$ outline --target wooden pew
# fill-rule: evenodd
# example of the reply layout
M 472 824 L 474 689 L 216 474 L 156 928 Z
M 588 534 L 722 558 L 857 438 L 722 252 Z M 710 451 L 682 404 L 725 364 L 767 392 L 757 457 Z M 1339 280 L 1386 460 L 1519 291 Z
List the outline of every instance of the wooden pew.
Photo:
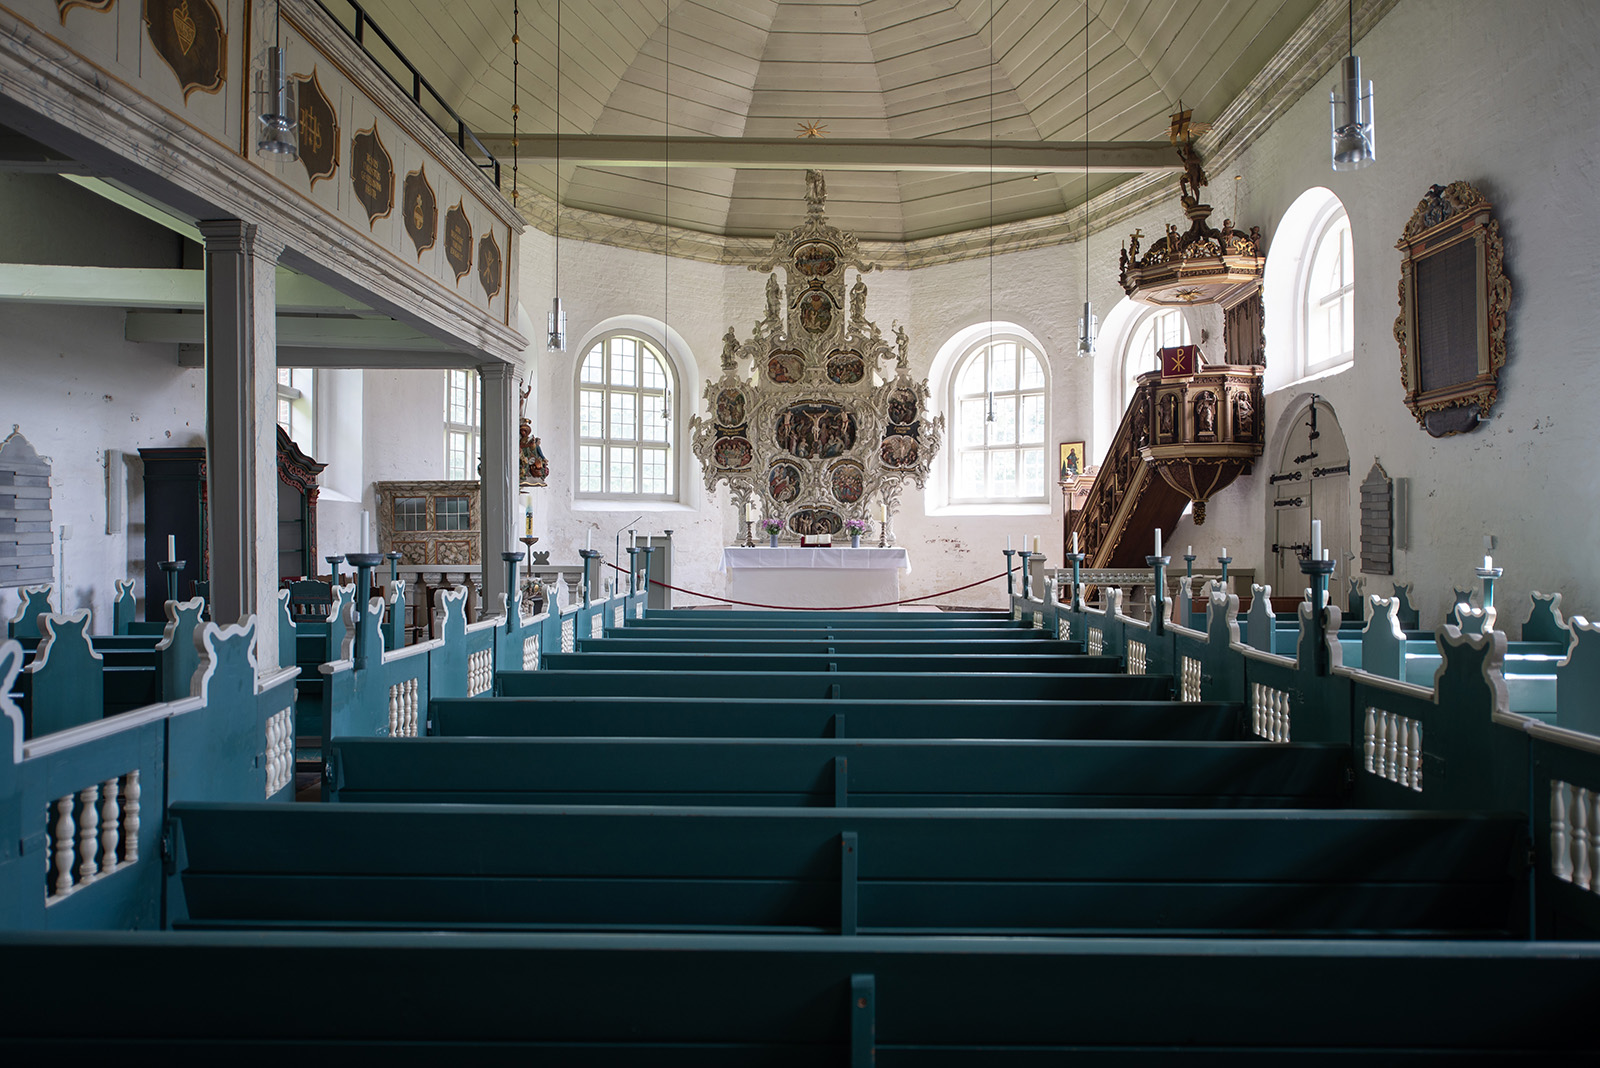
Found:
M 496 691 L 501 697 L 612 696 L 708 697 L 917 700 L 969 699 L 1026 700 L 1169 700 L 1174 692 L 1171 676 L 1131 676 L 1119 673 L 1033 673 L 965 671 L 943 674 L 932 671 L 887 673 L 858 672 L 714 671 L 564 670 L 552 668 L 535 671 L 503 671 L 496 674 Z
M 835 627 L 772 625 L 728 628 L 677 626 L 640 626 L 631 619 L 624 629 L 607 629 L 606 635 L 634 640 L 660 640 L 669 641 L 714 639 L 723 641 L 768 640 L 832 640 L 840 642 L 869 641 L 948 641 L 957 642 L 990 641 L 1050 643 L 1056 640 L 1048 630 L 1037 628 L 1024 629 L 1012 626 L 962 627 Z
M 1512 862 L 1525 838 L 1519 816 L 1439 812 L 1341 811 L 1161 810 L 1158 815 L 1126 810 L 615 807 L 456 805 L 177 803 L 168 809 L 174 847 L 167 913 L 173 929 L 455 929 L 668 930 L 755 933 L 1069 935 L 1172 934 L 1298 937 L 1507 937 L 1523 923 Z
M 742 638 L 737 640 L 652 638 L 606 636 L 598 639 L 578 639 L 577 652 L 606 654 L 639 653 L 698 658 L 736 648 L 739 655 L 746 658 L 776 654 L 805 654 L 825 656 L 832 650 L 853 656 L 899 657 L 904 656 L 962 656 L 1047 658 L 1083 653 L 1083 642 L 989 639 L 979 641 L 915 640 L 876 640 L 868 637 L 789 639 Z M 1106 670 L 1106 663 L 1102 661 L 1098 670 Z
M 942 629 L 951 627 L 1025 630 L 1033 627 L 1030 622 L 1013 619 L 1008 613 L 986 612 L 895 613 L 891 612 L 757 611 L 697 611 L 681 610 L 648 610 L 643 619 L 628 621 L 628 629 L 675 628 L 741 628 L 747 624 L 762 627 L 862 629 L 890 628 Z
M 838 651 L 834 652 L 761 654 L 756 664 L 767 671 L 794 673 L 854 672 L 858 673 L 971 672 L 1083 674 L 1116 672 L 1122 666 L 1120 658 L 1110 656 L 959 653 L 859 653 Z M 556 652 L 544 654 L 544 665 L 550 670 L 582 670 L 607 673 L 625 671 L 657 673 L 678 672 L 736 672 L 751 669 L 754 658 L 739 652 L 699 653 L 692 656 L 667 653 Z
M 331 1047 L 397 1063 L 452 1056 L 607 1065 L 693 1065 L 702 1068 L 930 1063 L 1013 1067 L 1084 1061 L 1282 1064 L 1305 1062 L 1310 1047 L 1318 1064 L 1499 1059 L 1574 1064 L 1600 1051 L 1590 1016 L 1600 976 L 1600 948 L 1591 943 L 1312 942 L 1246 939 L 1049 939 L 476 933 L 197 933 L 8 933 L 0 933 L 0 995 L 12 1010 L 0 1016 L 0 1037 L 22 1059 L 68 1063 L 159 1048 L 171 1063 L 325 1055 Z M 265 1012 L 309 976 L 337 976 L 339 1012 Z M 87 1012 L 79 999 L 59 996 L 89 976 L 136 976 Z
M 1324 807 L 1337 803 L 1346 792 L 1351 760 L 1346 746 L 1300 744 L 1271 746 L 1251 742 L 899 740 L 599 738 L 530 738 L 341 739 L 330 749 L 327 800 L 347 802 L 418 803 L 896 807 Z
M 818 699 L 788 697 L 732 698 L 549 697 L 537 700 L 481 697 L 469 699 L 434 698 L 429 705 L 427 734 L 446 737 L 545 737 L 902 738 L 1133 739 L 1151 737 L 1184 740 L 1232 740 L 1244 738 L 1249 719 L 1243 705 L 1223 702 L 1175 703 L 1170 701 L 1060 700 L 901 700 L 880 698 Z

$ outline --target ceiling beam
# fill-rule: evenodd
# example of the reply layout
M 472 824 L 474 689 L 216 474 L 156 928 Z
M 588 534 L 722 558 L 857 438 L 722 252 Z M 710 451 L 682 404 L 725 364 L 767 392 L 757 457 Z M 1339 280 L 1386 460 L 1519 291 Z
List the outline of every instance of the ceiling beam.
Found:
M 1177 171 L 1183 169 L 1175 151 L 1167 142 L 1038 142 L 914 139 L 763 139 L 759 138 L 563 135 L 558 139 L 561 162 L 620 168 L 670 168 L 825 169 L 872 171 L 1012 172 L 1025 173 L 1072 172 L 1117 173 Z M 517 155 L 521 161 L 554 161 L 558 155 L 555 134 L 519 134 Z M 482 136 L 486 147 L 502 160 L 511 158 L 511 135 L 495 134 Z
M 155 309 L 203 310 L 204 306 L 204 271 L 196 269 L 157 268 L 122 268 L 0 263 L 0 303 L 25 303 L 49 305 L 117 307 L 132 310 Z M 365 305 L 307 276 L 280 267 L 277 272 L 277 310 L 281 313 L 369 312 Z
M 276 322 L 278 348 L 386 350 L 397 353 L 429 353 L 456 356 L 457 350 L 447 348 L 433 338 L 405 324 L 393 320 L 320 317 L 296 317 L 279 315 Z M 171 312 L 129 311 L 125 321 L 125 337 L 131 343 L 204 344 L 204 315 Z M 285 366 L 299 366 L 298 360 L 283 357 L 279 362 Z

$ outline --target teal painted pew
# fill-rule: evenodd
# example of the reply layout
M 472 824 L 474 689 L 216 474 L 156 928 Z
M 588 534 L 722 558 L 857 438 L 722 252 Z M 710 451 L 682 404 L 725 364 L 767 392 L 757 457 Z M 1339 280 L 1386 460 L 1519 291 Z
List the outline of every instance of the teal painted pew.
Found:
M 514 736 L 850 738 L 997 738 L 1050 739 L 1155 737 L 1184 740 L 1231 740 L 1243 738 L 1248 716 L 1242 705 L 1220 702 L 1181 704 L 1168 701 L 962 700 L 937 700 L 761 698 L 757 699 L 557 697 L 536 700 L 482 697 L 473 699 L 434 699 L 429 706 L 428 734 L 443 737 Z
M 549 670 L 581 670 L 599 672 L 639 671 L 646 672 L 738 672 L 757 667 L 770 672 L 809 673 L 817 672 L 902 673 L 950 671 L 956 672 L 1035 673 L 1077 674 L 1114 672 L 1122 668 L 1120 657 L 1075 655 L 987 655 L 983 653 L 872 654 L 844 652 L 759 654 L 759 658 L 731 652 L 688 655 L 637 653 L 546 653 L 542 661 Z
M 1028 629 L 1032 624 L 1014 619 L 1007 613 L 989 612 L 892 613 L 870 612 L 812 612 L 693 610 L 647 610 L 643 619 L 628 620 L 628 629 L 691 627 L 739 627 L 748 624 L 760 627 L 794 627 L 856 629 L 899 628 L 991 627 L 1002 629 Z
M 934 1064 L 1034 1068 L 1042 1064 L 1171 1062 L 1249 1065 L 1540 1060 L 1570 1066 L 1600 1052 L 1600 1036 L 1589 1023 L 1600 978 L 1600 947 L 1585 943 L 1055 939 L 657 935 L 283 933 L 267 940 L 254 933 L 0 934 L 0 995 L 11 1010 L 0 1016 L 0 1039 L 19 1060 L 73 1062 L 164 1047 L 164 1059 L 212 1063 L 354 1054 L 396 1064 L 466 1058 L 609 1066 L 670 1065 L 721 1068 Z M 309 976 L 337 976 L 339 1012 L 266 1012 Z M 60 993 L 89 976 L 135 976 L 93 1012 Z
M 769 656 L 773 654 L 797 654 L 826 655 L 831 650 L 856 656 L 897 657 L 901 656 L 946 657 L 975 656 L 992 657 L 1055 657 L 1083 653 L 1083 642 L 989 639 L 980 641 L 914 640 L 885 641 L 859 637 L 847 640 L 830 637 L 798 640 L 743 638 L 737 640 L 650 638 L 609 636 L 598 639 L 578 639 L 577 652 L 606 654 L 641 653 L 699 657 L 727 651 L 732 643 L 741 657 Z M 1108 665 L 1102 661 L 1097 669 L 1106 670 Z M 627 633 L 613 630 L 613 636 Z
M 638 640 L 713 640 L 742 642 L 746 640 L 830 640 L 846 643 L 861 641 L 990 641 L 1047 643 L 1056 640 L 1048 630 L 1037 628 L 1025 629 L 1013 626 L 997 627 L 885 627 L 862 628 L 785 626 L 756 626 L 728 628 L 681 626 L 642 626 L 631 619 L 623 629 L 607 628 L 607 636 Z
M 675 672 L 571 670 L 550 669 L 535 671 L 503 671 L 496 674 L 496 693 L 503 697 L 600 696 L 659 697 L 751 697 L 829 699 L 936 700 L 948 699 L 1059 700 L 1169 700 L 1172 695 L 1172 678 L 1158 675 L 1013 673 L 863 673 L 859 672 L 805 673 L 748 671 L 679 671 Z
M 462 738 L 340 740 L 331 750 L 327 799 L 341 802 L 605 805 L 695 805 L 885 807 L 1264 807 L 1333 805 L 1343 795 L 1351 765 L 1348 747 L 1328 745 L 1263 745 L 1249 742 L 889 740 L 819 740 L 624 738 L 609 740 L 579 737 L 530 740 Z
M 1518 817 L 1425 812 L 1231 811 L 682 808 L 455 805 L 303 805 L 180 803 L 169 809 L 174 845 L 167 911 L 171 928 L 475 929 L 656 930 L 870 934 L 1219 934 L 1307 937 L 1407 936 L 1505 937 L 1519 922 L 1511 861 L 1523 828 Z

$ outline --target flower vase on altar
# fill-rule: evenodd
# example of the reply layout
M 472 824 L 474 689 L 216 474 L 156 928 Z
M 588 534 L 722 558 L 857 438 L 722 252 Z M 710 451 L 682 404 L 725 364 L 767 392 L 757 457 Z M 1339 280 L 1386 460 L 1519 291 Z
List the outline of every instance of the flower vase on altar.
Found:
M 776 548 L 779 544 L 779 535 L 775 532 L 769 534 L 769 547 Z
M 850 543 L 852 548 L 860 548 L 860 533 L 852 533 Z

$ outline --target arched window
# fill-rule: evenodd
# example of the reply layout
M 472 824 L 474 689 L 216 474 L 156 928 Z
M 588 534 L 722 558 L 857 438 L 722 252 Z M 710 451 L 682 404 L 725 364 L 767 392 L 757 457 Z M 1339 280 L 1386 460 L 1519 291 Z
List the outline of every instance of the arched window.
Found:
M 612 333 L 599 338 L 584 356 L 578 376 L 578 496 L 670 499 L 675 498 L 673 381 L 671 365 L 654 342 L 633 333 Z
M 1123 356 L 1122 388 L 1119 400 L 1119 411 L 1125 412 L 1134 395 L 1139 375 L 1160 368 L 1160 348 L 1191 344 L 1188 325 L 1181 309 L 1158 309 L 1148 313 L 1135 324 Z
M 1034 348 L 1018 336 L 985 335 L 964 354 L 953 377 L 950 409 L 954 419 L 950 499 L 956 503 L 1019 502 L 1047 501 L 1045 447 L 1048 419 L 1045 361 Z
M 1303 299 L 1305 373 L 1315 373 L 1353 359 L 1353 258 L 1350 221 L 1341 205 L 1326 218 L 1311 257 Z

